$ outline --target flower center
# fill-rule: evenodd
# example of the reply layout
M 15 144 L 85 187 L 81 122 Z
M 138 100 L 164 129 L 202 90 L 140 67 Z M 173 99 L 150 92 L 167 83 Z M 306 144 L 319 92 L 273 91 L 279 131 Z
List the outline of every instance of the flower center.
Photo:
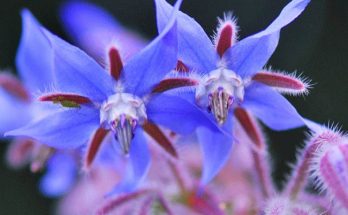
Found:
M 124 153 L 128 154 L 130 146 L 131 141 L 133 138 L 135 129 L 139 123 L 143 123 L 147 118 L 145 105 L 143 101 L 139 98 L 131 94 L 125 93 L 116 93 L 108 98 L 107 101 L 102 104 L 100 111 L 100 122 L 103 127 L 107 129 L 111 129 L 114 133 L 116 138 L 120 144 L 122 149 Z
M 209 112 L 212 112 L 215 118 L 220 125 L 226 121 L 228 114 L 229 110 L 234 104 L 238 105 L 243 101 L 244 97 L 244 83 L 240 76 L 237 75 L 234 71 L 223 68 L 219 68 L 210 72 L 200 83 L 196 91 L 196 100 L 199 105 L 208 109 Z

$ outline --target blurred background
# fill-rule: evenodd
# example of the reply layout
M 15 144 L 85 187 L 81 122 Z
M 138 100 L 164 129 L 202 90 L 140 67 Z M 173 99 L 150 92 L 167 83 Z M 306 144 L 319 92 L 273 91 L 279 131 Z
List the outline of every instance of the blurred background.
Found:
M 338 125 L 344 130 L 348 130 L 348 115 L 347 111 L 348 97 L 348 0 L 313 0 L 302 15 L 282 31 L 279 45 L 269 64 L 272 68 L 291 72 L 296 71 L 311 79 L 314 85 L 308 96 L 288 97 L 302 115 L 321 123 Z M 290 0 L 184 0 L 182 10 L 196 19 L 203 27 L 209 35 L 213 35 L 217 22 L 217 16 L 222 17 L 224 12 L 232 11 L 240 27 L 239 38 L 243 38 L 261 30 L 269 24 Z M 2 1 L 0 3 L 0 68 L 4 69 L 8 68 L 15 70 L 14 60 L 21 32 L 21 22 L 19 14 L 22 8 L 29 8 L 39 21 L 47 28 L 56 34 L 66 39 L 66 35 L 62 30 L 58 15 L 59 7 L 63 1 L 55 0 L 37 0 L 33 1 L 23 0 Z M 1 142 L 0 149 L 1 160 L 0 165 L 0 214 L 51 214 L 54 208 L 55 199 L 48 199 L 41 196 L 37 189 L 37 184 L 40 174 L 36 175 L 30 173 L 28 169 L 13 171 L 7 168 L 4 157 L 7 146 L 7 142 Z M 97 0 L 89 2 L 95 3 L 106 9 L 116 17 L 125 26 L 137 32 L 146 38 L 153 38 L 157 32 L 156 28 L 154 4 L 152 0 Z M 269 148 L 272 154 L 274 180 L 281 186 L 289 169 L 288 164 L 294 161 L 296 149 L 300 148 L 305 137 L 305 129 L 299 129 L 278 133 L 265 129 L 269 137 Z

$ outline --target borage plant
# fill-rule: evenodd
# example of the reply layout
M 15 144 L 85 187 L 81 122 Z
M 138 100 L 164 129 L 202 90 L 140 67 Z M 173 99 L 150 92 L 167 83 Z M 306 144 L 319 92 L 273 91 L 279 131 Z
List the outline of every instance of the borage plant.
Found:
M 179 1 L 173 10 L 168 24 L 154 40 L 140 52 L 124 63 L 117 47 L 111 45 L 107 51 L 109 59 L 108 72 L 82 51 L 60 39 L 41 27 L 41 32 L 36 32 L 44 35 L 41 41 L 31 41 L 30 45 L 37 43 L 46 45 L 40 50 L 31 50 L 37 52 L 44 53 L 45 61 L 49 62 L 46 70 L 52 72 L 53 76 L 51 87 L 54 89 L 39 96 L 38 101 L 59 103 L 64 108 L 44 118 L 34 122 L 22 128 L 9 132 L 8 135 L 25 136 L 31 137 L 56 148 L 75 148 L 86 143 L 91 135 L 85 158 L 84 168 L 88 169 L 97 155 L 102 142 L 110 131 L 115 137 L 115 148 L 122 150 L 124 154 L 129 154 L 129 168 L 123 181 L 115 190 L 120 191 L 131 191 L 145 175 L 150 162 L 149 152 L 143 134 L 143 130 L 151 135 L 167 152 L 176 157 L 175 149 L 156 124 L 163 125 L 178 133 L 187 134 L 191 132 L 198 126 L 206 126 L 212 129 L 218 130 L 211 121 L 204 116 L 199 109 L 184 99 L 163 93 L 167 90 L 179 86 L 166 81 L 161 82 L 164 76 L 176 67 L 177 46 L 176 17 L 178 8 L 181 2 Z M 38 24 L 27 10 L 23 15 L 34 26 Z M 33 62 L 44 60 L 38 58 Z M 27 52 L 23 57 L 31 53 Z
M 13 164 L 30 163 L 33 170 L 40 170 L 48 163 L 44 193 L 55 197 L 67 192 L 76 179 L 79 156 L 83 156 L 82 169 L 89 173 L 80 175 L 72 191 L 62 199 L 58 207 L 58 213 L 63 214 L 221 214 L 345 214 L 347 210 L 347 195 L 344 187 L 347 183 L 346 147 L 347 139 L 345 135 L 323 127 L 301 117 L 296 110 L 281 94 L 299 95 L 307 93 L 310 85 L 306 80 L 292 74 L 282 73 L 264 67 L 278 45 L 280 30 L 298 17 L 306 7 L 310 0 L 292 0 L 265 30 L 238 41 L 237 36 L 238 28 L 235 20 L 230 14 L 221 19 L 214 39 L 210 40 L 200 25 L 190 17 L 179 10 L 180 0 L 173 7 L 164 0 L 155 0 L 159 35 L 146 46 L 144 40 L 122 29 L 115 19 L 101 9 L 84 2 L 68 2 L 62 7 L 61 15 L 67 31 L 78 45 L 90 55 L 57 37 L 41 26 L 27 10 L 22 11 L 23 25 L 23 35 L 17 57 L 17 68 L 25 87 L 8 74 L 0 74 L 0 112 L 9 114 L 0 119 L 0 132 L 17 137 L 9 152 L 9 159 Z M 277 189 L 272 181 L 266 139 L 257 119 L 273 130 L 286 130 L 306 125 L 313 130 L 303 149 L 298 155 L 297 162 L 283 189 Z M 316 185 L 323 193 L 310 192 L 307 185 Z M 196 147 L 199 143 L 203 151 L 203 159 Z M 113 197 L 104 198 L 111 191 Z M 188 135 L 195 132 L 197 137 Z M 203 161 L 203 174 L 200 168 Z
M 193 74 L 192 78 L 197 84 L 192 93 L 186 96 L 190 101 L 213 115 L 217 123 L 228 132 L 232 132 L 235 121 L 238 121 L 253 140 L 255 149 L 261 152 L 265 150 L 260 137 L 253 115 L 260 119 L 266 125 L 274 130 L 285 130 L 303 126 L 305 122 L 295 109 L 279 92 L 295 95 L 307 93 L 309 84 L 293 75 L 271 71 L 263 68 L 277 47 L 279 39 L 280 30 L 299 16 L 310 0 L 293 0 L 285 7 L 280 14 L 265 30 L 238 41 L 236 36 L 238 28 L 232 16 L 226 16 L 225 20 L 219 20 L 219 24 L 214 41 L 212 42 L 199 24 L 192 18 L 182 12 L 178 13 L 178 42 L 180 71 Z M 221 134 L 201 127 L 197 132 L 205 156 L 202 182 L 207 183 L 217 174 L 228 158 L 233 141 L 228 139 Z M 172 7 L 165 1 L 161 0 L 157 8 L 157 23 L 160 29 L 164 28 L 168 20 Z

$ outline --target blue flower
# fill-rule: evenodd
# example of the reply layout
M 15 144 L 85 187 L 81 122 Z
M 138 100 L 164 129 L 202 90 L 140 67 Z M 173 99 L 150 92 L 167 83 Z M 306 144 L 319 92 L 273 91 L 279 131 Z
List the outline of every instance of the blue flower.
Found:
M 38 23 L 27 11 L 23 11 L 23 29 L 21 41 L 16 61 L 18 73 L 23 83 L 10 73 L 5 71 L 0 73 L 0 132 L 1 136 L 6 132 L 26 125 L 27 124 L 42 119 L 46 114 L 50 114 L 60 109 L 50 104 L 46 104 L 36 101 L 35 95 L 46 90 L 53 82 L 53 76 L 51 64 L 49 57 L 45 58 L 42 56 L 40 50 L 45 50 L 48 44 L 46 37 L 43 33 L 41 27 Z M 73 150 L 58 150 L 28 138 L 15 138 L 9 145 L 6 158 L 9 166 L 16 169 L 26 166 L 29 164 L 32 172 L 36 172 L 45 169 L 45 172 L 40 181 L 39 187 L 41 192 L 46 196 L 53 197 L 58 197 L 68 192 L 75 183 L 78 173 L 79 156 L 81 153 L 81 149 Z M 103 149 L 102 156 L 98 156 L 104 165 L 108 164 L 113 165 L 117 157 L 113 156 L 111 160 L 107 149 Z M 120 25 L 117 31 L 127 32 Z M 135 43 L 129 37 L 128 42 Z M 114 164 L 113 168 L 117 168 Z
M 150 161 L 149 152 L 144 135 L 144 130 L 151 136 L 169 153 L 176 157 L 175 149 L 156 124 L 161 125 L 181 134 L 187 134 L 192 132 L 199 126 L 203 125 L 211 129 L 220 130 L 204 114 L 199 108 L 182 98 L 161 92 L 169 88 L 178 86 L 160 82 L 166 74 L 176 67 L 177 49 L 176 15 L 181 1 L 178 1 L 170 16 L 168 23 L 154 40 L 140 52 L 124 63 L 118 48 L 112 44 L 107 51 L 109 62 L 107 71 L 81 50 L 67 43 L 40 26 L 41 32 L 35 39 L 40 41 L 33 41 L 27 46 L 35 46 L 35 42 L 44 45 L 41 49 L 29 50 L 34 53 L 27 52 L 19 56 L 19 61 L 24 60 L 30 55 L 41 56 L 31 60 L 34 65 L 44 62 L 49 62 L 43 70 L 53 71 L 53 82 L 48 86 L 54 89 L 40 96 L 38 100 L 62 104 L 60 110 L 49 115 L 22 128 L 9 132 L 8 135 L 27 136 L 43 142 L 52 147 L 62 149 L 78 147 L 85 144 L 89 141 L 84 166 L 89 167 L 98 153 L 103 139 L 109 134 L 114 135 L 117 140 L 116 148 L 120 148 L 125 154 L 129 154 L 129 164 L 126 175 L 115 191 L 129 191 L 135 188 L 146 174 Z M 24 11 L 23 17 L 33 25 L 38 25 L 28 11 Z
M 305 8 L 310 0 L 294 0 L 285 7 L 277 18 L 264 30 L 237 42 L 236 37 L 237 28 L 234 20 L 229 18 L 220 21 L 220 25 L 215 40 L 215 46 L 199 24 L 192 18 L 182 12 L 178 13 L 178 57 L 180 64 L 184 66 L 185 70 L 193 70 L 202 76 L 195 90 L 195 94 L 188 98 L 203 109 L 212 114 L 218 124 L 222 125 L 225 130 L 231 131 L 236 118 L 257 146 L 258 138 L 251 114 L 254 115 L 270 128 L 276 130 L 284 130 L 303 126 L 305 123 L 294 107 L 276 90 L 296 94 L 306 92 L 308 85 L 295 77 L 284 74 L 265 71 L 261 71 L 277 47 L 279 39 L 280 30 L 295 19 Z M 207 183 L 215 176 L 225 163 L 231 150 L 232 142 L 221 135 L 200 127 L 197 132 L 203 149 L 204 157 L 204 168 L 202 182 Z M 157 24 L 160 30 L 164 28 L 173 7 L 164 0 L 159 0 L 157 15 Z

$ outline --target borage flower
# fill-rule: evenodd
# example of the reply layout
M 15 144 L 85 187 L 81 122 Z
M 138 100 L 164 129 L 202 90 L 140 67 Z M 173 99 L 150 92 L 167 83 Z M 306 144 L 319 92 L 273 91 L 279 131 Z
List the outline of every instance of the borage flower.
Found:
M 155 39 L 145 48 L 124 64 L 120 56 L 119 50 L 113 45 L 108 50 L 109 64 L 108 73 L 99 65 L 81 50 L 69 44 L 42 28 L 43 35 L 48 39 L 39 42 L 46 43 L 46 47 L 40 50 L 32 50 L 41 53 L 44 60 L 50 61 L 54 72 L 54 91 L 40 96 L 39 101 L 57 103 L 64 107 L 60 111 L 19 129 L 9 132 L 8 135 L 28 136 L 41 141 L 53 147 L 60 148 L 73 148 L 83 145 L 90 139 L 85 158 L 85 167 L 89 168 L 98 153 L 103 139 L 108 133 L 112 133 L 117 141 L 116 149 L 120 147 L 125 154 L 129 154 L 129 166 L 126 176 L 115 191 L 128 191 L 133 189 L 146 173 L 150 162 L 150 158 L 147 146 L 145 142 L 143 131 L 145 131 L 156 140 L 159 145 L 172 155 L 176 156 L 175 149 L 156 124 L 162 125 L 178 133 L 185 134 L 192 132 L 196 127 L 203 125 L 218 130 L 215 126 L 200 110 L 185 99 L 163 93 L 164 91 L 181 85 L 160 81 L 168 72 L 175 68 L 177 51 L 176 14 L 181 1 L 178 1 L 172 12 L 167 25 Z M 28 12 L 23 14 L 32 22 L 32 26 L 36 24 Z M 40 62 L 43 58 L 37 58 L 34 62 Z
M 34 95 L 41 91 L 45 91 L 48 86 L 52 85 L 53 79 L 52 70 L 46 70 L 51 67 L 51 61 L 44 58 L 38 63 L 36 59 L 42 57 L 40 52 L 35 52 L 35 50 L 44 50 L 47 45 L 45 35 L 41 33 L 41 28 L 36 21 L 32 20 L 31 16 L 23 15 L 23 29 L 21 41 L 17 56 L 16 63 L 20 78 L 23 84 L 15 77 L 8 72 L 4 72 L 0 73 L 0 114 L 0 135 L 12 129 L 18 128 L 45 116 L 47 109 L 42 104 L 37 106 Z M 45 196 L 56 197 L 61 195 L 69 191 L 78 175 L 79 157 L 82 150 L 59 150 L 29 138 L 15 138 L 9 145 L 6 155 L 7 164 L 12 168 L 17 169 L 29 165 L 32 172 L 36 172 L 46 170 L 40 181 L 40 190 Z M 127 54 L 131 55 L 137 50 L 144 46 L 144 41 L 139 37 L 123 28 L 117 21 L 106 14 L 102 14 L 102 11 L 94 6 L 87 3 L 70 2 L 64 5 L 67 10 L 67 14 L 74 15 L 78 15 L 80 23 L 78 32 L 81 32 L 79 39 L 80 43 L 95 40 L 97 36 L 103 37 L 108 41 L 97 43 L 89 43 L 90 47 L 85 48 L 95 56 L 102 51 L 100 45 L 116 39 L 120 39 L 127 43 Z M 105 166 L 108 149 L 103 149 L 103 155 L 100 160 Z M 90 18 L 91 13 L 98 14 L 86 21 L 85 25 L 81 25 L 82 16 L 86 19 Z M 115 156 L 107 161 L 111 165 L 115 163 Z M 86 33 L 87 29 L 87 25 L 89 30 L 93 30 L 94 34 Z M 107 22 L 112 23 L 109 25 L 100 25 Z M 76 17 L 72 17 L 71 21 L 76 21 Z M 83 10 L 78 13 L 81 6 Z M 113 28 L 109 27 L 113 24 Z M 77 29 L 75 25 L 73 29 Z
M 251 113 L 256 115 L 262 122 L 272 129 L 277 130 L 286 130 L 304 125 L 303 120 L 296 110 L 277 90 L 294 94 L 299 94 L 307 92 L 308 84 L 291 75 L 262 70 L 276 48 L 279 40 L 280 30 L 295 19 L 305 8 L 310 0 L 294 0 L 285 7 L 277 18 L 264 30 L 237 42 L 236 36 L 237 28 L 234 20 L 229 18 L 220 21 L 214 45 L 202 28 L 195 20 L 182 12 L 178 13 L 178 33 L 179 63 L 181 70 L 187 71 L 192 70 L 203 76 L 197 82 L 194 95 L 189 98 L 192 102 L 196 102 L 201 108 L 210 111 L 218 123 L 231 132 L 234 119 L 229 115 L 234 115 L 244 128 L 259 150 L 262 150 L 257 131 L 253 122 Z M 204 163 L 205 168 L 202 179 L 203 183 L 208 182 L 220 170 L 229 154 L 233 141 L 226 141 L 221 135 L 202 128 L 197 131 L 202 147 L 205 158 Z M 157 22 L 160 30 L 164 28 L 172 8 L 165 0 L 161 0 L 157 12 Z

